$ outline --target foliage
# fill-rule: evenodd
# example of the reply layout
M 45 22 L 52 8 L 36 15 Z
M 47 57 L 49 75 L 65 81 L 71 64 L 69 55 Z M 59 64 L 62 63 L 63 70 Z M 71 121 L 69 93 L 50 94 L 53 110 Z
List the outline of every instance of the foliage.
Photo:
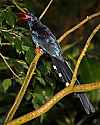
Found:
M 18 76 L 22 79 L 24 79 L 28 68 L 35 55 L 34 46 L 32 43 L 31 35 L 28 28 L 26 24 L 20 24 L 16 15 L 19 10 L 15 7 L 11 1 L 5 0 L 0 2 L 0 54 L 1 52 L 9 65 Z M 43 104 L 52 96 L 58 91 L 62 89 L 64 86 L 58 78 L 52 67 L 52 63 L 49 57 L 43 55 L 38 64 L 35 76 L 31 79 L 29 87 L 20 107 L 16 115 L 17 117 L 37 108 Z M 74 0 L 68 1 L 64 0 L 60 1 L 55 0 L 52 6 L 45 16 L 42 21 L 49 26 L 56 36 L 60 36 L 66 27 L 70 27 L 78 22 L 79 18 L 94 12 L 96 8 L 98 11 L 98 0 L 93 0 L 83 1 L 85 0 L 75 2 Z M 50 124 L 64 125 L 66 124 L 70 125 L 75 124 L 85 119 L 84 117 L 85 114 L 78 100 L 74 98 L 70 95 L 71 96 L 66 97 L 59 103 L 50 111 L 40 118 L 31 122 L 26 124 L 36 125 L 43 124 L 49 125 Z M 2 124 L 5 117 L 12 103 L 15 98 L 22 83 L 13 75 L 7 66 L 2 58 L 0 58 L 0 123 Z M 100 36 L 97 34 L 94 39 L 94 40 L 89 49 L 86 58 L 82 62 L 80 69 L 80 77 L 83 83 L 91 82 L 100 81 L 100 71 L 99 66 L 100 68 L 99 42 Z M 75 64 L 77 58 L 80 54 L 80 50 L 83 46 L 85 41 L 92 30 L 100 21 L 96 20 L 97 21 L 92 21 L 78 31 L 75 32 L 62 43 L 62 50 L 66 45 L 66 41 L 69 45 L 75 42 L 77 43 L 64 52 L 65 57 L 69 57 Z M 39 18 L 39 15 L 46 4 L 44 0 L 36 2 L 35 0 L 31 1 L 25 0 L 17 3 L 22 7 L 27 8 L 37 15 Z M 99 111 L 99 106 L 100 101 L 99 96 L 99 90 L 92 92 L 88 93 L 89 96 L 93 103 L 96 103 L 96 107 Z M 90 124 L 96 124 L 92 122 L 94 122 L 95 116 Z M 72 4 L 75 4 L 74 9 Z M 73 23 L 73 17 L 75 21 Z M 81 114 L 80 116 L 77 114 Z

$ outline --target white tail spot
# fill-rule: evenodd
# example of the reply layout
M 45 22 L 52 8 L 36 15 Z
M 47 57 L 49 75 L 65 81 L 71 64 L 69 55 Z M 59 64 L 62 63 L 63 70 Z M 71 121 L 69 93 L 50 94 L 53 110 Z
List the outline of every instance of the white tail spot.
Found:
M 57 69 L 57 68 L 54 64 L 53 67 L 56 71 Z
M 66 82 L 66 86 L 69 86 L 69 84 L 70 83 Z
M 58 73 L 59 77 L 62 77 L 62 74 L 60 73 Z

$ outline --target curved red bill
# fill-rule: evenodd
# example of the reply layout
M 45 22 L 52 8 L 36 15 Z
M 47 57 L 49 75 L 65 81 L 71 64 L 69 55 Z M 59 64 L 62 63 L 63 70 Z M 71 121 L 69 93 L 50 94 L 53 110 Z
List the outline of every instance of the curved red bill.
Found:
M 27 20 L 31 19 L 31 15 L 30 15 L 26 12 L 27 13 L 20 12 L 18 14 L 17 12 L 18 20 L 18 21 L 23 23 L 24 22 L 29 21 Z

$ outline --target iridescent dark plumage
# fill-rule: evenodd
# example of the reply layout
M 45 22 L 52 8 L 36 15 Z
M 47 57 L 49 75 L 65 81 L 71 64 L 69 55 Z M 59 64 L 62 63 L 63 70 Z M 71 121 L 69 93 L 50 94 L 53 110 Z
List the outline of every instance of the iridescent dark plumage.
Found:
M 63 58 L 61 49 L 55 37 L 52 33 L 48 27 L 43 24 L 33 15 L 29 13 L 28 14 L 24 14 L 24 16 L 23 16 L 26 20 L 28 23 L 30 30 L 32 33 L 32 37 L 33 41 L 36 45 L 36 47 L 40 47 L 43 51 L 44 53 L 48 53 L 51 57 L 53 64 L 54 69 L 55 69 L 63 83 L 67 86 L 69 85 L 68 82 L 70 82 L 72 75 L 72 71 L 68 63 L 64 58 Z M 94 107 L 93 107 L 85 93 L 77 93 L 76 95 L 80 100 L 86 112 L 89 114 L 93 112 L 95 112 L 95 111 Z M 77 79 L 76 84 L 80 84 L 78 80 Z

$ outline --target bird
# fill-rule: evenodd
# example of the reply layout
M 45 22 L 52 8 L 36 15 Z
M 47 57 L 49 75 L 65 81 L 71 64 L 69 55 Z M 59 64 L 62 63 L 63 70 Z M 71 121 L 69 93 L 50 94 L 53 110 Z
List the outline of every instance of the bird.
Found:
M 24 21 L 22 22 L 27 22 L 28 25 L 31 32 L 32 40 L 36 47 L 37 48 L 39 48 L 44 54 L 48 54 L 50 57 L 52 61 L 54 70 L 56 71 L 60 79 L 65 85 L 65 86 L 69 86 L 69 84 L 73 74 L 73 72 L 70 66 L 68 61 L 64 58 L 60 45 L 59 45 L 57 40 L 56 38 L 48 27 L 41 22 L 34 14 L 31 13 L 33 12 L 24 12 L 26 13 L 21 12 L 19 13 L 18 14 L 19 20 Z M 84 109 L 87 114 L 90 114 L 95 112 L 95 108 L 94 107 L 90 101 L 85 93 L 75 93 L 75 96 L 79 98 L 82 105 Z M 80 81 L 77 79 L 75 84 L 80 84 Z

